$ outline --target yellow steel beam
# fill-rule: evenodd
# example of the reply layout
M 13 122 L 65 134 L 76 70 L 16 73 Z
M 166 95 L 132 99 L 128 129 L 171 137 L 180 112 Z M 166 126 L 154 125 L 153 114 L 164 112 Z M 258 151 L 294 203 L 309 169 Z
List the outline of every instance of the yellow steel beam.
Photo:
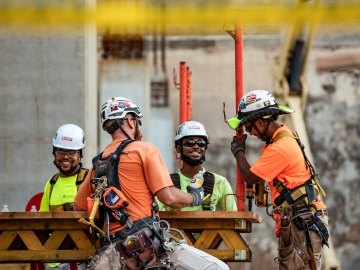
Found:
M 244 27 L 256 25 L 281 25 L 295 21 L 305 21 L 315 18 L 319 24 L 345 25 L 349 27 L 357 27 L 360 22 L 360 3 L 341 4 L 341 3 L 331 6 L 322 5 L 316 9 L 310 6 L 265 5 L 257 6 L 250 5 L 228 6 L 222 6 L 208 5 L 203 7 L 195 6 L 179 6 L 169 5 L 163 10 L 158 6 L 148 5 L 140 3 L 99 2 L 96 8 L 90 9 L 85 6 L 76 6 L 66 1 L 59 5 L 29 5 L 12 4 L 10 0 L 7 5 L 0 5 L 0 25 L 7 28 L 11 27 L 18 30 L 41 29 L 59 29 L 77 26 L 87 23 L 94 23 L 100 31 L 109 28 L 121 30 L 146 32 L 152 30 L 154 25 L 164 19 L 166 26 L 167 34 L 197 34 L 206 33 L 211 29 L 219 29 L 220 33 L 224 24 L 233 24 L 237 21 L 241 21 Z

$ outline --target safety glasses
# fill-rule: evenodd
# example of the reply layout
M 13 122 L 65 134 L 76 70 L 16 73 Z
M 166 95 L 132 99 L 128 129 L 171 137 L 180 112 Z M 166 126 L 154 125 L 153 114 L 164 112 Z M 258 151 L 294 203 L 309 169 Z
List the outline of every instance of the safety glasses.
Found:
M 76 150 L 65 151 L 63 150 L 55 150 L 54 152 L 57 157 L 66 157 L 64 156 L 72 157 L 78 153 L 78 151 Z
M 249 124 L 245 124 L 244 127 L 245 131 L 250 134 L 254 126 L 254 123 L 247 123 Z
M 240 121 L 238 118 L 231 118 L 227 120 L 227 122 L 230 128 L 234 130 L 235 130 L 239 127 Z M 250 134 L 254 126 L 254 123 L 250 123 L 252 122 L 245 124 L 243 126 L 246 132 Z
M 204 140 L 200 140 L 196 141 L 191 139 L 190 140 L 184 141 L 183 146 L 190 147 L 195 147 L 193 146 L 197 145 L 202 148 L 202 147 L 206 147 L 207 145 L 207 144 Z
M 131 119 L 136 121 L 139 125 L 140 126 L 142 126 L 142 120 L 137 118 L 131 118 Z

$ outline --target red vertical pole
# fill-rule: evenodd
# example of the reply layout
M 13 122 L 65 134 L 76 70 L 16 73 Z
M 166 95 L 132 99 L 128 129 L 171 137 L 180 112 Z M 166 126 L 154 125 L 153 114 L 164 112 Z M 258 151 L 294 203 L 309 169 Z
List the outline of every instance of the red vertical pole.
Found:
M 188 121 L 192 119 L 192 88 L 191 86 L 192 74 L 189 67 L 187 67 L 187 118 L 186 120 Z
M 236 86 L 235 84 L 236 98 L 236 112 L 237 112 L 240 99 L 243 95 L 243 40 L 243 36 L 242 29 L 240 23 L 236 23 L 235 28 L 235 80 Z M 237 166 L 237 183 L 236 187 L 237 205 L 238 211 L 245 211 L 245 195 L 246 191 L 245 188 L 245 184 L 240 174 L 239 168 Z M 243 129 L 238 129 L 236 135 L 239 139 L 243 134 Z
M 187 113 L 187 76 L 186 63 L 184 62 L 180 62 L 180 89 L 179 87 L 180 93 L 180 102 L 179 106 L 180 114 L 180 119 L 179 117 L 180 124 L 186 121 Z

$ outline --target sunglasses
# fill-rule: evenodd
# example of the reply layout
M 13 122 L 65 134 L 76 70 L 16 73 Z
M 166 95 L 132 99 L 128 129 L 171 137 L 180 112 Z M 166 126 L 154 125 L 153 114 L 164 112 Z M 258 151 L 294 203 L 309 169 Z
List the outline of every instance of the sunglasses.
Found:
M 195 147 L 193 146 L 198 145 L 200 147 L 206 147 L 207 145 L 207 143 L 203 140 L 196 141 L 194 140 L 188 140 L 184 142 L 183 145 L 183 146 L 190 147 Z
M 132 118 L 132 120 L 138 121 L 136 122 L 140 125 L 138 126 L 142 126 L 142 120 L 137 118 Z
M 254 125 L 255 124 L 251 123 L 247 125 L 244 125 L 245 131 L 250 134 L 254 126 Z

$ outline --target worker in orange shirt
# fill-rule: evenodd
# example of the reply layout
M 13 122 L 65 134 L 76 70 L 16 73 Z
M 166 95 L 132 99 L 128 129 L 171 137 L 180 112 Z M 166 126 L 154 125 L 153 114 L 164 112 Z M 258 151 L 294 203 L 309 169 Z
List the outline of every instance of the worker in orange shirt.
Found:
M 233 137 L 231 144 L 231 150 L 237 162 L 242 179 L 249 185 L 253 185 L 263 181 L 267 182 L 270 189 L 271 200 L 273 207 L 273 216 L 276 221 L 276 234 L 279 238 L 279 269 L 321 269 L 321 252 L 323 244 L 327 245 L 328 237 L 328 216 L 325 204 L 322 200 L 323 191 L 319 184 L 313 167 L 307 158 L 299 138 L 287 126 L 277 122 L 278 115 L 293 113 L 293 110 L 284 105 L 277 103 L 271 93 L 265 90 L 253 90 L 242 97 L 239 103 L 237 118 L 229 119 L 228 123 L 233 129 L 244 128 L 247 133 L 266 143 L 261 155 L 251 167 L 245 155 L 246 133 L 241 138 Z M 290 251 L 285 249 L 284 244 L 285 242 Z

